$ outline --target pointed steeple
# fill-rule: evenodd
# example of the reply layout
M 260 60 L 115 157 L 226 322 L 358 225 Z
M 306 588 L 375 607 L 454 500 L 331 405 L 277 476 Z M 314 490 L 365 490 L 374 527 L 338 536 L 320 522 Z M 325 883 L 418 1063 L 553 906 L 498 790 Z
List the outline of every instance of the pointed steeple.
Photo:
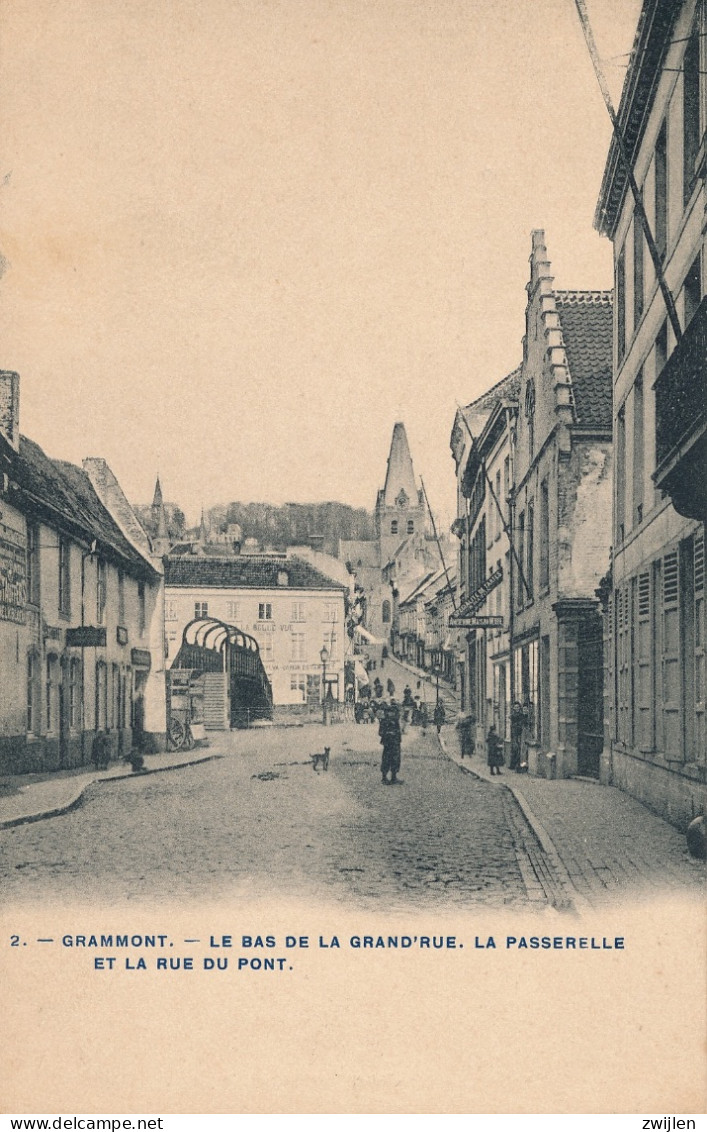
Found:
M 163 506 L 163 496 L 159 476 L 159 474 L 156 479 L 152 505 L 153 511 Z
M 402 492 L 406 498 L 406 506 L 415 506 L 418 499 L 418 490 L 416 486 L 413 466 L 404 423 L 398 420 L 394 426 L 390 451 L 388 459 L 385 485 L 383 491 L 383 504 L 388 507 L 398 506 Z
M 155 488 L 151 510 L 152 529 L 153 533 L 151 541 L 154 553 L 160 557 L 168 553 L 170 548 L 170 540 L 166 513 L 160 481 L 158 476 L 156 480 Z
M 207 545 L 209 538 L 209 533 L 206 522 L 204 510 L 202 505 L 201 513 L 199 537 L 199 543 L 203 546 Z

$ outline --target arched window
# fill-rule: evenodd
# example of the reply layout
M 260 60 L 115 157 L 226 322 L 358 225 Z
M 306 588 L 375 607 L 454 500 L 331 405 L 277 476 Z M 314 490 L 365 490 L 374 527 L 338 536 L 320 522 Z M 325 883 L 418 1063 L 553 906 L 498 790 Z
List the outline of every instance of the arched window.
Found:
M 391 617 L 391 608 L 389 600 L 384 600 L 382 604 L 382 619 L 383 623 L 390 623 Z
M 410 519 L 407 522 L 407 535 L 414 533 L 414 520 Z
M 391 526 L 390 528 L 391 534 L 396 535 L 398 532 L 398 521 L 399 520 L 395 519 L 391 521 Z
M 535 402 L 535 393 L 534 384 L 531 380 L 526 387 L 525 406 L 525 413 L 527 420 L 528 439 L 529 459 L 533 459 L 535 443 L 534 426 Z

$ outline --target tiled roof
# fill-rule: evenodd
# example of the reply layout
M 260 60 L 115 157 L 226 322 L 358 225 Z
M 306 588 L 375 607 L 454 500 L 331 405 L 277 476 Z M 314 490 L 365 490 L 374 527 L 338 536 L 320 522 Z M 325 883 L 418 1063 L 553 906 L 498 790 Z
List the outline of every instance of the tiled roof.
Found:
M 414 587 L 405 598 L 400 601 L 400 606 L 407 604 L 415 600 L 423 594 L 427 588 L 431 586 L 444 576 L 444 569 L 441 567 L 433 571 L 427 573 L 420 579 L 415 582 Z
M 12 453 L 12 478 L 25 495 L 27 512 L 87 541 L 97 540 L 101 552 L 115 555 L 124 563 L 146 574 L 157 573 L 152 566 L 125 537 L 116 523 L 98 498 L 88 477 L 82 469 L 69 463 L 50 459 L 36 443 L 23 436 L 20 439 L 19 453 Z
M 555 291 L 554 296 L 563 336 L 571 378 L 577 424 L 584 427 L 612 430 L 612 293 L 608 291 Z
M 464 412 L 474 414 L 492 410 L 496 403 L 502 399 L 512 399 L 517 398 L 520 389 L 522 366 L 520 365 L 512 371 L 478 398 L 464 407 Z
M 209 559 L 196 556 L 190 557 L 168 558 L 165 562 L 165 586 L 192 587 L 278 589 L 284 591 L 288 589 L 330 590 L 345 591 L 344 585 L 329 578 L 302 559 L 290 558 L 240 555 L 231 558 Z M 278 584 L 278 575 L 286 573 L 288 577 L 287 586 Z

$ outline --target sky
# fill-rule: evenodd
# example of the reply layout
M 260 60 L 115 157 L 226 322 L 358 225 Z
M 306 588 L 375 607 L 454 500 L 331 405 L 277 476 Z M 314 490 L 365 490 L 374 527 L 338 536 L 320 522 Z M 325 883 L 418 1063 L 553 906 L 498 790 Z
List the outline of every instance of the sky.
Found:
M 0 366 L 21 374 L 21 429 L 52 456 L 79 462 L 85 456 L 104 456 L 132 502 L 148 502 L 159 472 L 166 499 L 179 503 L 193 523 L 201 508 L 228 501 L 338 501 L 371 508 L 384 477 L 393 424 L 404 420 L 417 476 L 423 476 L 433 509 L 452 517 L 456 489 L 449 442 L 455 411 L 503 377 L 521 361 L 531 230 L 543 227 L 558 288 L 610 288 L 612 246 L 591 227 L 611 132 L 572 0 L 120 0 L 3 0 L 0 4 L 0 251 L 6 268 L 0 284 Z M 587 0 L 588 13 L 617 103 L 638 18 L 639 0 Z

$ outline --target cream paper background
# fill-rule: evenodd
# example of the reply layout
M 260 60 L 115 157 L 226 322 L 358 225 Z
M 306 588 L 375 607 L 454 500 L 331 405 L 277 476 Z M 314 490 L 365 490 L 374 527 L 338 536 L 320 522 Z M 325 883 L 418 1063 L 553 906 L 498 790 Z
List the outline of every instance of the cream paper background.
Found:
M 3 908 L 0 929 L 3 1019 L 2 1108 L 8 1112 L 251 1113 L 700 1112 L 705 1100 L 705 915 L 698 903 L 672 900 L 667 892 L 649 901 L 576 918 L 555 915 L 423 912 L 387 917 L 336 906 L 227 906 L 94 908 L 42 906 Z M 179 304 L 170 321 L 155 315 L 147 284 L 132 314 L 145 365 L 129 355 L 130 334 L 121 326 L 120 349 L 110 352 L 111 309 L 90 308 L 84 326 L 95 350 L 95 366 L 73 365 L 78 324 L 66 298 L 74 272 L 86 271 L 82 297 L 90 304 L 94 280 L 107 274 L 118 295 L 140 264 L 124 256 L 119 216 L 97 212 L 93 190 L 106 162 L 116 183 L 132 176 L 144 122 L 134 108 L 128 58 L 116 102 L 121 123 L 118 159 L 106 134 L 103 150 L 83 154 L 86 190 L 68 214 L 54 204 L 62 173 L 54 164 L 13 203 L 2 247 L 12 269 L 3 288 L 5 338 L 16 346 L 2 362 L 23 370 L 23 429 L 54 455 L 77 459 L 85 455 L 82 422 L 88 412 L 100 446 L 133 499 L 152 486 L 158 439 L 145 443 L 144 411 L 152 402 L 179 416 L 192 411 L 195 390 L 185 377 L 170 378 L 169 406 L 157 389 L 158 369 L 144 333 L 148 324 L 153 342 L 178 336 Z M 58 68 L 66 52 L 67 91 L 104 32 L 110 38 L 118 10 L 110 3 L 5 0 L 0 6 L 4 108 L 1 128 L 12 149 L 23 138 L 40 169 L 43 154 L 62 150 L 53 133 L 56 113 L 61 113 L 69 154 L 86 126 L 80 95 L 62 107 L 36 105 L 33 90 L 45 63 Z M 168 933 L 172 939 L 261 933 L 310 935 L 310 950 L 273 953 L 292 957 L 292 972 L 202 972 L 206 946 L 176 946 L 168 955 L 194 954 L 195 972 L 93 971 L 94 953 L 31 941 L 89 932 Z M 291 473 L 321 458 L 320 438 L 329 435 L 341 454 L 365 455 L 365 437 L 343 442 L 321 402 L 324 379 L 289 402 L 286 428 L 261 417 L 268 444 L 289 442 L 287 461 Z M 131 19 L 147 10 L 136 67 L 144 74 L 167 18 L 183 66 L 183 38 L 210 5 L 148 2 L 129 6 Z M 625 952 L 505 951 L 504 934 L 625 936 Z M 353 951 L 345 945 L 350 934 L 456 934 L 463 951 Z M 142 240 L 176 294 L 188 281 L 174 276 L 165 221 L 146 206 L 128 235 L 137 248 Z M 244 384 L 237 372 L 224 378 L 240 408 L 258 413 L 267 382 Z M 342 12 L 353 20 L 358 4 L 292 4 L 294 18 Z M 531 224 L 511 235 L 521 262 L 520 303 Z M 558 4 L 547 5 L 547 53 L 537 66 L 550 67 Z M 570 194 L 578 173 L 562 161 L 550 174 Z M 181 455 L 192 468 L 207 457 L 197 435 Z M 336 933 L 343 944 L 339 951 L 316 948 L 317 936 Z M 118 455 L 126 449 L 143 480 L 123 474 Z M 572 240 L 555 229 L 549 244 L 572 253 Z M 410 283 L 410 328 L 420 315 L 420 298 Z M 476 950 L 473 938 L 495 935 L 497 951 Z M 385 386 L 377 385 L 387 442 L 389 435 Z M 213 320 L 209 364 L 217 358 L 220 328 Z M 228 116 L 214 122 L 213 145 L 220 145 Z M 523 326 L 521 316 L 507 368 L 514 366 Z M 60 10 L 63 38 L 56 38 L 50 16 Z M 157 952 L 131 950 L 129 956 L 154 962 Z M 569 278 L 565 285 L 602 285 L 593 278 Z M 416 14 L 434 15 L 435 5 L 415 3 Z M 95 98 L 111 100 L 110 75 Z M 454 412 L 451 402 L 442 409 L 447 433 Z M 396 44 L 385 37 L 377 47 L 384 57 Z M 548 161 L 557 147 L 548 121 Z M 501 115 L 513 113 L 510 96 L 498 107 Z M 509 337 L 508 325 L 497 322 L 495 337 Z M 507 67 L 506 86 L 513 90 L 514 67 Z M 269 13 L 254 1 L 242 11 Z M 485 123 L 485 138 L 493 139 L 494 121 Z M 505 5 L 510 28 L 518 9 Z M 28 946 L 10 947 L 13 932 Z M 489 381 L 507 372 L 494 365 Z M 451 479 L 446 450 L 439 457 Z M 518 18 L 531 20 L 527 4 Z M 164 68 L 154 82 L 169 81 Z M 29 365 L 34 344 L 39 363 Z
M 4 1005 L 3 1108 L 9 1112 L 98 1113 L 548 1113 L 610 1112 L 679 1113 L 703 1111 L 705 1095 L 705 919 L 699 904 L 661 900 L 584 917 L 519 913 L 499 918 L 482 911 L 468 916 L 412 912 L 408 916 L 384 917 L 325 907 L 239 906 L 183 910 L 159 908 L 15 910 L 2 916 L 2 980 Z M 176 945 L 168 951 L 63 949 L 58 942 L 8 948 L 10 932 L 27 939 L 92 932 L 169 933 Z M 625 951 L 507 951 L 504 934 L 625 936 Z M 452 951 L 353 951 L 347 944 L 351 934 L 455 934 L 465 947 Z M 234 970 L 239 955 L 285 956 L 292 970 L 270 972 Z M 195 956 L 195 971 L 155 971 L 156 955 Z M 279 945 L 272 951 L 243 951 L 239 935 L 275 933 Z M 310 950 L 285 951 L 284 934 L 310 935 Z M 199 970 L 206 954 L 230 958 L 226 971 Z M 118 956 L 114 972 L 93 970 L 94 954 Z M 209 935 L 233 935 L 233 950 L 209 949 Z M 317 937 L 336 933 L 342 949 L 319 949 Z M 126 955 L 135 966 L 143 954 L 149 970 L 125 970 Z M 492 933 L 497 950 L 475 948 Z M 201 945 L 180 945 L 179 939 L 197 937 Z

